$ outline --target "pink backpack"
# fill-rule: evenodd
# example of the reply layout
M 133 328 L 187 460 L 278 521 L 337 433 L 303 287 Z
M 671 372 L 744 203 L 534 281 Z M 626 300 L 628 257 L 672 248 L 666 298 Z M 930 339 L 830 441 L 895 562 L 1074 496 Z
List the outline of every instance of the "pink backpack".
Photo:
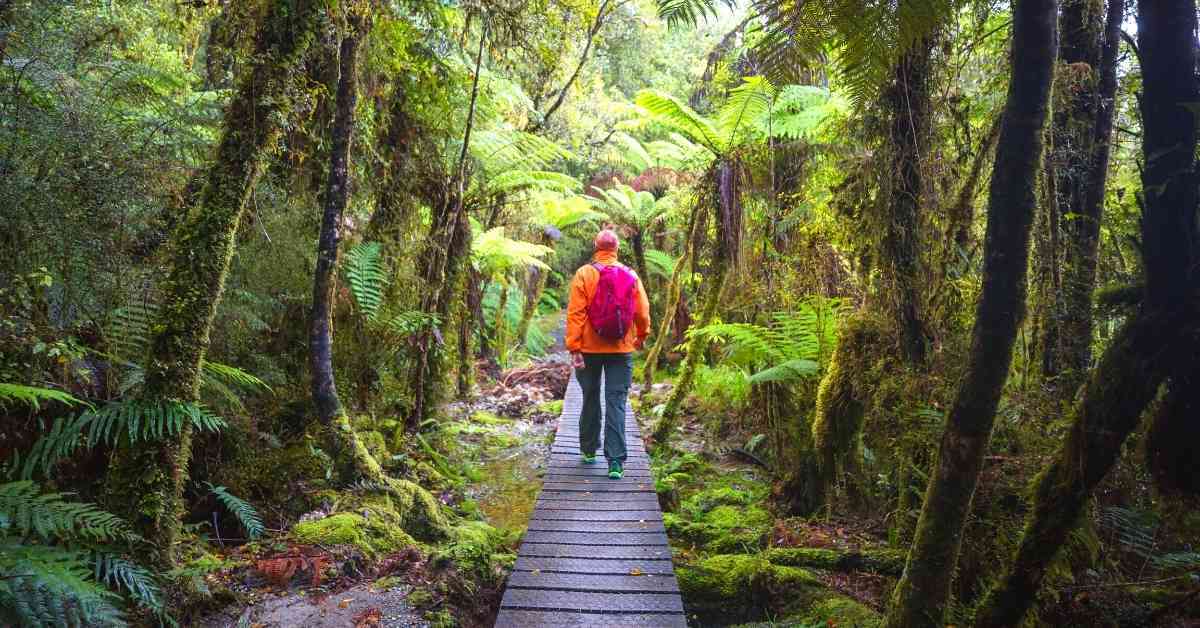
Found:
M 621 266 L 611 266 L 595 263 L 591 265 L 599 272 L 599 280 L 594 294 L 587 310 L 589 321 L 599 336 L 616 341 L 624 338 L 632 324 L 636 302 L 637 278 L 632 272 Z

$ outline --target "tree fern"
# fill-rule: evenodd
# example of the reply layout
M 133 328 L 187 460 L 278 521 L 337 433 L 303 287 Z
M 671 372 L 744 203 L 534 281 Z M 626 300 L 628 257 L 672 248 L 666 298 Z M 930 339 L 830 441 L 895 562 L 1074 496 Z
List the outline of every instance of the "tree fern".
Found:
M 373 320 L 377 315 L 383 300 L 383 293 L 387 280 L 382 261 L 382 244 L 375 242 L 363 242 L 350 249 L 346 254 L 345 273 L 356 304 L 368 320 Z
M 678 260 L 667 253 L 657 249 L 646 249 L 645 255 L 647 270 L 651 275 L 658 275 L 667 278 L 671 276 L 676 264 Z
M 265 529 L 257 511 L 252 505 L 230 493 L 224 486 L 215 486 L 210 483 L 206 483 L 211 492 L 229 511 L 233 513 L 246 532 L 249 540 L 256 540 L 261 537 Z
M 672 26 L 693 26 L 704 20 L 717 17 L 720 6 L 731 8 L 736 6 L 736 0 L 658 0 L 658 16 Z
M 541 190 L 559 192 L 575 192 L 581 188 L 580 182 L 575 178 L 565 174 L 557 172 L 538 170 L 511 170 L 492 177 L 487 183 L 487 187 L 491 192 L 510 193 L 529 190 Z
M 652 90 L 643 90 L 636 95 L 635 103 L 657 120 L 677 131 L 693 142 L 701 144 L 716 155 L 721 153 L 722 147 L 726 144 L 712 121 L 700 115 L 674 96 Z
M 819 374 L 823 362 L 831 355 L 836 336 L 836 319 L 837 301 L 813 298 L 802 302 L 796 312 L 780 312 L 772 315 L 770 326 L 741 323 L 719 323 L 690 330 L 689 335 L 696 335 L 723 344 L 727 362 L 755 371 L 750 379 L 752 383 L 780 382 L 806 378 Z
M 776 88 L 763 76 L 751 76 L 744 78 L 742 84 L 731 90 L 729 97 L 718 111 L 717 128 L 725 144 L 722 150 L 729 151 L 737 144 L 739 137 L 746 135 L 750 129 L 761 127 L 760 121 L 768 117 L 776 96 Z
M 55 464 L 82 448 L 89 449 L 100 444 L 115 446 L 121 442 L 134 443 L 178 436 L 185 423 L 191 424 L 197 431 L 216 432 L 228 426 L 225 421 L 198 404 L 187 404 L 175 401 L 153 401 L 128 400 L 109 403 L 97 409 L 88 410 L 76 416 L 56 418 L 49 431 L 34 443 L 23 465 L 22 477 L 28 479 L 39 471 L 48 475 Z
M 65 392 L 51 389 L 8 383 L 0 383 L 0 407 L 13 403 L 22 403 L 30 406 L 35 410 L 39 410 L 41 402 L 58 402 L 70 406 L 91 405 Z

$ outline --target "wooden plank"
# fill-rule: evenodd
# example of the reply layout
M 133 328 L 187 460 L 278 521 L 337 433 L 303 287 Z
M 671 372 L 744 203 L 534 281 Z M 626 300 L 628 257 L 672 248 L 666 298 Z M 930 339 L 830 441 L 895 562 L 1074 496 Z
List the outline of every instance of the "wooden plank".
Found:
M 663 522 L 659 520 L 615 521 L 578 521 L 538 518 L 535 512 L 535 518 L 530 520 L 527 531 L 551 531 L 586 532 L 600 534 L 615 532 L 665 532 Z
M 540 518 L 547 519 L 591 521 L 631 521 L 661 519 L 661 510 L 616 510 L 609 507 L 588 504 L 583 506 L 555 508 L 545 508 L 537 511 L 536 515 Z
M 562 491 L 587 492 L 645 493 L 655 494 L 654 487 L 650 481 L 634 482 L 619 481 L 603 482 L 544 482 L 543 487 L 549 490 Z
M 591 546 L 606 546 L 629 545 L 633 546 L 666 545 L 668 541 L 664 532 L 622 532 L 606 533 L 584 532 L 532 531 L 527 531 L 523 538 L 524 541 L 534 543 L 571 544 Z
M 508 579 L 507 586 L 532 589 L 546 589 L 585 592 L 638 593 L 663 593 L 678 592 L 679 588 L 674 575 L 601 575 L 551 572 L 550 571 L 518 571 L 511 574 Z
M 539 497 L 539 501 L 561 501 L 565 500 L 574 501 L 616 501 L 641 500 L 654 503 L 654 507 L 658 507 L 658 503 L 657 496 L 641 495 L 632 496 L 609 493 L 597 493 L 589 495 L 581 495 L 580 493 L 571 491 L 560 491 L 546 490 L 541 493 Z
M 577 610 L 610 613 L 632 612 L 671 613 L 683 613 L 683 607 L 679 593 L 666 594 L 660 593 L 597 593 L 573 591 L 561 591 L 513 588 L 509 587 L 506 591 L 501 604 L 502 608 L 562 610 Z
M 532 557 L 585 559 L 589 558 L 606 559 L 669 559 L 671 555 L 670 548 L 663 546 L 590 546 L 535 543 L 526 541 L 522 544 L 519 555 Z
M 580 573 L 620 575 L 635 572 L 660 575 L 673 574 L 673 566 L 670 560 L 652 559 L 595 559 L 551 558 L 519 556 L 513 569 L 520 571 L 555 571 L 567 573 Z
M 580 611 L 565 612 L 558 611 L 517 610 L 503 609 L 494 625 L 498 628 L 557 628 L 561 627 L 580 628 L 598 628 L 612 626 L 631 626 L 663 628 L 687 628 L 687 623 L 684 614 L 591 613 Z

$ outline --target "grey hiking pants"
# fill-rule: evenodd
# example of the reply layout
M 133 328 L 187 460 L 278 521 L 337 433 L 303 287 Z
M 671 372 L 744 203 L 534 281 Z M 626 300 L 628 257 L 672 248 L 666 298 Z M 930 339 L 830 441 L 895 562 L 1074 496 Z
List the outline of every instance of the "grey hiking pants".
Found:
M 609 460 L 625 461 L 627 455 L 625 435 L 626 405 L 632 378 L 632 353 L 589 354 L 583 354 L 585 366 L 575 371 L 583 396 L 580 418 L 580 449 L 585 454 L 594 454 L 600 446 L 601 399 L 601 376 L 603 372 L 605 385 L 604 396 L 604 455 Z

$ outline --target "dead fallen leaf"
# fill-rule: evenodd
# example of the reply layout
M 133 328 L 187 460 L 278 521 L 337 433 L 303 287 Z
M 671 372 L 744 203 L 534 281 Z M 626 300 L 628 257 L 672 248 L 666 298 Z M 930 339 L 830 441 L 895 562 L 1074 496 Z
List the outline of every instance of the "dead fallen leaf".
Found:
M 338 608 L 343 609 L 348 608 L 353 601 L 353 598 L 342 599 L 338 604 Z
M 645 574 L 639 569 L 640 568 L 635 567 L 634 567 L 630 569 L 629 575 L 634 576 L 641 576 Z

